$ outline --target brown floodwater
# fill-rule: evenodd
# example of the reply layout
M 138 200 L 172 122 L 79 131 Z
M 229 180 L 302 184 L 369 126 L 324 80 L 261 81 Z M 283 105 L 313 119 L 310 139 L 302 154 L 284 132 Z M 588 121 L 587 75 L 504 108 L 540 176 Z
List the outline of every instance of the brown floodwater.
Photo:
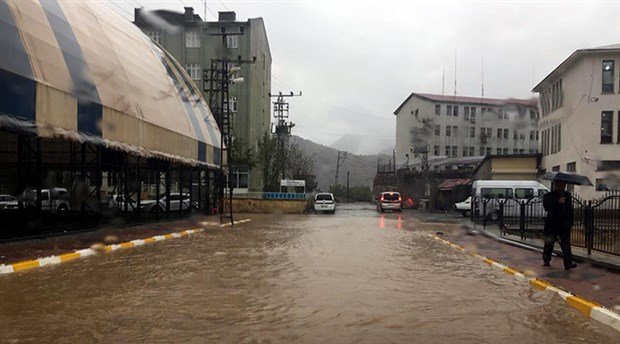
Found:
M 186 238 L 170 240 L 59 265 L 0 277 L 0 343 L 195 343 L 216 342 L 239 343 L 519 343 L 619 343 L 615 330 L 588 319 L 568 306 L 554 293 L 536 291 L 501 272 L 429 238 L 431 228 L 399 214 L 378 214 L 371 206 L 354 205 L 340 208 L 335 215 L 256 215 L 251 222 L 230 229 L 210 228 L 204 233 Z

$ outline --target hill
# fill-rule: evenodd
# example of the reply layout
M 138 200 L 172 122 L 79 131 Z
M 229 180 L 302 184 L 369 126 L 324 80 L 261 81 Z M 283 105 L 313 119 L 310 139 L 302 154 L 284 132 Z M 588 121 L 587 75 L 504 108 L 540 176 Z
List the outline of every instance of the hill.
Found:
M 292 136 L 291 141 L 296 142 L 302 151 L 313 159 L 314 164 L 315 174 L 319 188 L 323 191 L 329 190 L 329 186 L 335 184 L 336 165 L 338 157 L 338 150 L 324 145 L 318 144 L 312 141 L 304 139 L 298 136 Z M 357 185 L 372 187 L 373 179 L 376 173 L 378 155 L 356 155 L 349 152 L 341 165 L 339 175 L 339 183 L 346 186 L 346 179 L 347 171 L 350 171 L 350 186 Z

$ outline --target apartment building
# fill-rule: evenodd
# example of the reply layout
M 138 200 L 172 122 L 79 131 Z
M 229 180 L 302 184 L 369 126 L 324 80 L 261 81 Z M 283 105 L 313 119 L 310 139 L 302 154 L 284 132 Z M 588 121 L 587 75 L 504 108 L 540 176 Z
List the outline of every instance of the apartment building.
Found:
M 425 153 L 430 157 L 465 157 L 493 155 L 531 154 L 537 153 L 539 136 L 537 129 L 538 112 L 536 99 L 500 99 L 454 96 L 420 93 L 412 93 L 394 112 L 397 118 L 396 129 L 396 160 L 399 165 L 416 164 Z
M 532 91 L 539 93 L 539 105 L 541 116 L 539 127 L 541 138 L 539 147 L 542 154 L 542 171 L 562 171 L 575 172 L 588 176 L 595 186 L 578 186 L 573 189 L 581 196 L 588 199 L 599 196 L 603 190 L 620 189 L 620 74 L 617 67 L 620 62 L 620 44 L 588 49 L 581 49 L 574 52 L 539 83 Z
M 185 68 L 200 90 L 203 90 L 204 82 L 203 71 L 211 68 L 211 59 L 224 58 L 236 60 L 240 57 L 246 61 L 256 57 L 255 63 L 242 64 L 239 75 L 245 79 L 243 83 L 230 85 L 230 95 L 229 104 L 232 114 L 231 124 L 234 138 L 240 140 L 243 151 L 250 150 L 256 155 L 259 141 L 263 134 L 271 130 L 271 100 L 269 96 L 271 89 L 271 72 L 272 58 L 263 19 L 259 18 L 237 21 L 235 12 L 219 12 L 218 22 L 206 22 L 190 7 L 185 7 L 183 13 L 166 10 L 159 10 L 148 12 L 136 7 L 134 14 L 134 24 L 177 59 Z M 231 166 L 236 189 L 240 191 L 259 191 L 261 178 L 258 169 L 247 166 Z M 222 32 L 238 33 L 222 37 Z M 207 94 L 203 92 L 204 97 L 208 99 Z

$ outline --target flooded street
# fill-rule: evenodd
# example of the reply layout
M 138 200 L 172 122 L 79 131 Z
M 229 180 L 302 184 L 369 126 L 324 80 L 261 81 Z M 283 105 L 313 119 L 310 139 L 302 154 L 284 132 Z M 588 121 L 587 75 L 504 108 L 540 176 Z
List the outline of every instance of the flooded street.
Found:
M 231 229 L 209 228 L 201 234 L 93 257 L 67 264 L 0 277 L 0 342 L 84 343 L 101 342 L 162 343 L 166 342 L 193 343 L 215 342 L 242 343 L 296 342 L 301 343 L 406 343 L 410 342 L 429 343 L 537 343 L 544 342 L 587 343 L 617 343 L 617 332 L 588 319 L 569 307 L 554 293 L 539 292 L 468 256 L 450 249 L 430 238 L 427 233 L 441 228 L 421 224 L 407 214 L 378 214 L 371 205 L 352 205 L 339 208 L 335 215 L 251 215 L 252 221 Z

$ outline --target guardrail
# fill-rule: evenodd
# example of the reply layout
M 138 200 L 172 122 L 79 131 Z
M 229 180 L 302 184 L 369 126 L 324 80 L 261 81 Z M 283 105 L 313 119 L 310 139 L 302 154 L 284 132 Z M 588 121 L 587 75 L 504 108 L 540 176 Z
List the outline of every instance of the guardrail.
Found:
M 233 199 L 256 199 L 279 200 L 304 200 L 308 197 L 306 193 L 291 193 L 269 192 L 245 192 L 241 193 L 233 193 Z
M 590 201 L 583 201 L 577 196 L 573 197 L 574 220 L 571 235 L 571 243 L 575 246 L 586 248 L 589 255 L 592 250 L 616 255 L 620 255 L 620 192 L 612 192 L 596 200 Z M 501 235 L 511 234 L 518 235 L 523 239 L 535 237 L 543 238 L 544 225 L 546 213 L 542 205 L 542 197 L 536 197 L 528 199 L 506 198 L 508 199 L 476 197 L 472 199 L 471 219 L 475 224 L 480 224 L 484 227 L 492 223 L 498 226 Z

